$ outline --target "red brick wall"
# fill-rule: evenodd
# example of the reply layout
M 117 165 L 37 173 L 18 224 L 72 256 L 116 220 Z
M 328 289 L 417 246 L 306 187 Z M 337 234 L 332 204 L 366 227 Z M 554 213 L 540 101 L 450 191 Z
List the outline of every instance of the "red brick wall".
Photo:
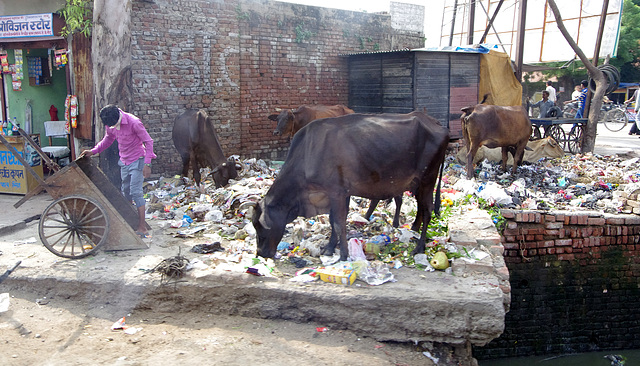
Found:
M 637 349 L 640 345 L 640 329 L 637 325 L 640 318 L 640 289 L 637 282 L 640 277 L 640 216 L 629 214 L 611 215 L 598 212 L 534 211 L 503 210 L 502 214 L 508 221 L 503 234 L 504 258 L 509 271 L 511 290 L 511 308 L 505 319 L 505 330 L 501 336 L 484 347 L 474 348 L 474 355 L 479 359 L 503 357 L 513 357 L 627 349 Z
M 341 54 L 366 51 L 423 47 L 422 34 L 395 31 L 391 26 L 390 16 L 329 9 L 270 1 L 206 0 L 177 0 L 163 7 L 149 1 L 134 1 L 132 15 L 134 27 L 132 31 L 134 105 L 133 112 L 142 119 L 154 140 L 158 157 L 153 173 L 179 173 L 181 161 L 170 138 L 174 119 L 187 108 L 206 108 L 214 118 L 219 138 L 226 155 L 238 154 L 242 157 L 276 158 L 283 159 L 288 147 L 288 140 L 271 135 L 276 124 L 266 118 L 278 108 L 294 108 L 302 104 L 348 104 L 347 61 Z

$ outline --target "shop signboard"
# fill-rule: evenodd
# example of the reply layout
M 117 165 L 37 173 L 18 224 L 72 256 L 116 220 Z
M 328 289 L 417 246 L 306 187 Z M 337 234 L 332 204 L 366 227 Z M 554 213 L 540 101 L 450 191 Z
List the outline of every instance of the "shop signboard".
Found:
M 32 37 L 53 36 L 53 18 L 52 13 L 46 13 L 42 14 L 15 15 L 9 16 L 0 16 L 0 39 L 5 38 Z

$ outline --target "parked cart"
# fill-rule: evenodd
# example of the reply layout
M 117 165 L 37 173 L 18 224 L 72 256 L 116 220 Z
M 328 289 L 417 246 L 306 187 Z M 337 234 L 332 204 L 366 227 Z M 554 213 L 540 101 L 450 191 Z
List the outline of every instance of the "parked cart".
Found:
M 39 236 L 45 247 L 56 255 L 67 258 L 82 258 L 95 253 L 98 249 L 113 250 L 147 249 L 148 245 L 136 234 L 138 215 L 133 206 L 109 180 L 99 168 L 93 164 L 90 158 L 81 158 L 61 169 L 21 128 L 19 132 L 36 151 L 54 174 L 45 179 L 41 178 L 29 165 L 25 159 L 0 135 L 0 140 L 21 162 L 29 173 L 40 183 L 13 206 L 17 208 L 33 196 L 45 191 L 55 200 L 44 210 L 39 223 Z
M 532 139 L 538 139 L 549 136 L 553 137 L 564 150 L 575 154 L 581 152 L 582 139 L 584 135 L 584 127 L 589 120 L 586 118 L 575 118 L 554 117 L 550 118 L 530 118 L 533 128 Z

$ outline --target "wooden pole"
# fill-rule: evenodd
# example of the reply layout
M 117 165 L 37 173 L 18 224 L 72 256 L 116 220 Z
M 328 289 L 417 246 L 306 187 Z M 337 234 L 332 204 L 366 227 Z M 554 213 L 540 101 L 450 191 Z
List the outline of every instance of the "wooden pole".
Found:
M 449 46 L 452 46 L 454 32 L 456 17 L 457 10 L 458 4 L 458 0 L 455 0 L 454 3 L 453 15 L 449 41 Z
M 523 62 L 524 44 L 525 34 L 526 16 L 527 0 L 521 0 L 520 2 L 518 22 L 516 53 L 515 61 L 516 63 L 516 77 L 518 81 L 522 82 L 522 70 Z
M 468 30 L 467 43 L 470 45 L 474 44 L 473 43 L 473 36 L 474 30 L 475 16 L 476 0 L 471 0 L 469 6 L 470 6 L 469 11 Z

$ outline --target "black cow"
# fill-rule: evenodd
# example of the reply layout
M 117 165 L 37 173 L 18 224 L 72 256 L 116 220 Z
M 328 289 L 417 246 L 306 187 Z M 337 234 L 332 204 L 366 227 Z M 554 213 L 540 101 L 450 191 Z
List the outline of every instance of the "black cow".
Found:
M 172 135 L 173 143 L 181 156 L 183 165 L 182 176 L 188 176 L 190 162 L 193 166 L 193 172 L 194 180 L 198 186 L 201 180 L 200 168 L 205 167 L 210 167 L 216 187 L 222 187 L 227 185 L 229 180 L 237 177 L 237 171 L 238 167 L 232 159 L 227 160 L 224 155 L 216 134 L 212 119 L 204 109 L 199 110 L 189 109 L 175 119 Z
M 285 162 L 277 178 L 263 199 L 256 206 L 252 220 L 257 236 L 257 255 L 265 257 L 273 257 L 287 224 L 299 216 L 310 217 L 320 214 L 329 213 L 332 232 L 329 243 L 322 252 L 326 255 L 332 255 L 339 241 L 341 260 L 347 260 L 346 221 L 349 200 L 351 195 L 380 200 L 399 196 L 408 189 L 414 193 L 418 202 L 418 211 L 416 220 L 423 228 L 415 253 L 424 253 L 427 227 L 434 207 L 433 194 L 439 170 L 443 165 L 449 137 L 448 131 L 434 119 L 421 112 L 413 112 L 409 114 L 355 114 L 317 120 L 299 131 L 294 137 Z M 439 205 L 439 184 L 435 203 Z

